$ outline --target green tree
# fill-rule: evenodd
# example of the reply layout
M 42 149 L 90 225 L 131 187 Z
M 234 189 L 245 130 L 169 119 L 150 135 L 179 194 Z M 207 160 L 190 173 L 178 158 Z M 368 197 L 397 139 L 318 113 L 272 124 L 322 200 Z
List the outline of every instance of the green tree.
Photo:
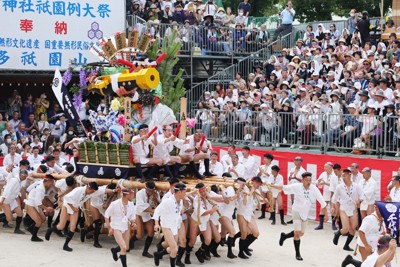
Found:
M 336 7 L 335 14 L 346 17 L 349 15 L 349 11 L 354 8 L 358 11 L 356 12 L 361 12 L 365 10 L 368 11 L 370 17 L 381 17 L 379 4 L 381 3 L 381 0 L 354 0 L 350 1 L 346 0 L 336 0 Z M 388 10 L 392 5 L 392 0 L 384 0 L 384 14 L 387 14 Z
M 167 55 L 157 68 L 160 74 L 160 81 L 162 85 L 162 93 L 165 98 L 161 100 L 163 104 L 168 106 L 177 114 L 180 110 L 180 98 L 185 95 L 185 89 L 183 85 L 184 81 L 182 77 L 183 69 L 180 69 L 176 75 L 174 75 L 174 66 L 179 62 L 178 53 L 182 46 L 181 42 L 177 41 L 177 31 L 173 29 L 173 34 L 170 36 L 165 36 L 159 49 L 158 46 L 159 40 L 153 43 L 152 47 L 147 51 L 149 58 L 157 58 L 158 54 L 166 53 Z
M 294 8 L 296 12 L 296 17 L 301 23 L 315 21 L 319 21 L 330 20 L 332 19 L 332 15 L 335 10 L 336 6 L 335 1 L 329 0 L 317 0 L 319 1 L 311 0 L 303 0 L 300 2 L 294 2 Z

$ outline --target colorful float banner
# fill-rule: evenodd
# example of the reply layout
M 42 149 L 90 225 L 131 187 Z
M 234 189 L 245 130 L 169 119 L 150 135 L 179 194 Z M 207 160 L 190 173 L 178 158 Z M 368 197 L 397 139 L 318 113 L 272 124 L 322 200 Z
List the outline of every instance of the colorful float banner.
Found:
M 71 59 L 79 65 L 99 60 L 97 57 L 89 52 L 89 47 L 94 44 L 99 45 L 99 40 L 106 39 L 110 36 L 125 29 L 125 0 L 71 0 L 67 1 L 53 0 L 0 0 L 0 21 L 2 26 L 0 33 L 0 69 L 37 70 L 54 70 L 58 67 L 63 70 L 69 66 Z
M 370 167 L 372 170 L 372 178 L 376 181 L 378 186 L 375 195 L 377 201 L 382 200 L 389 194 L 387 186 L 391 181 L 394 174 L 395 176 L 400 165 L 399 160 L 391 160 L 372 158 L 353 157 L 349 155 L 343 156 L 339 156 L 315 154 L 277 151 L 255 149 L 251 149 L 250 154 L 254 156 L 259 164 L 263 164 L 263 155 L 270 152 L 274 157 L 273 165 L 277 165 L 281 168 L 280 173 L 284 178 L 284 183 L 288 184 L 288 172 L 294 165 L 293 161 L 296 156 L 301 156 L 303 159 L 302 165 L 305 170 L 313 174 L 312 181 L 314 182 L 324 170 L 324 164 L 327 162 L 337 163 L 341 165 L 342 169 L 348 167 L 353 163 L 358 163 L 360 172 L 365 167 Z M 316 219 L 319 215 L 319 205 L 317 202 L 310 211 L 309 218 L 312 219 Z M 291 204 L 288 205 L 288 200 L 290 203 L 290 198 L 283 194 L 284 204 L 285 210 L 287 214 L 291 214 Z M 227 153 L 227 147 L 215 147 L 214 145 L 213 149 L 219 152 L 219 157 L 221 157 Z M 240 148 L 238 148 L 237 153 L 241 155 Z

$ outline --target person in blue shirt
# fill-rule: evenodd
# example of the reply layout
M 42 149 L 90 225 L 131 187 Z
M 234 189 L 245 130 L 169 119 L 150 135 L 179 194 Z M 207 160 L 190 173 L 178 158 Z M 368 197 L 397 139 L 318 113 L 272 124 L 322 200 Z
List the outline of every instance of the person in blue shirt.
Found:
M 239 10 L 243 10 L 243 12 L 244 16 L 248 17 L 250 15 L 251 11 L 252 10 L 251 5 L 248 1 L 249 0 L 244 0 L 243 2 L 239 3 L 238 8 L 238 12 L 239 14 Z
M 286 6 L 285 10 L 283 10 L 280 14 L 282 20 L 282 24 L 276 30 L 274 34 L 273 41 L 275 41 L 281 33 L 284 35 L 290 33 L 292 30 L 292 26 L 294 19 L 295 14 L 295 10 L 292 7 L 292 2 L 288 0 L 288 4 Z

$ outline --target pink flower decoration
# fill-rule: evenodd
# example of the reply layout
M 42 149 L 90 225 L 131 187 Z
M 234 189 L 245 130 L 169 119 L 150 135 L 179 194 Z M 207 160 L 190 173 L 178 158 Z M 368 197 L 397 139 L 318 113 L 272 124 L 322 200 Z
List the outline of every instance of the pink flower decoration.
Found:
M 191 129 L 193 129 L 195 126 L 197 122 L 197 119 L 195 118 L 186 118 L 186 123 L 188 128 L 189 127 Z
M 123 114 L 119 114 L 121 115 L 118 115 L 117 121 L 119 125 L 120 124 L 122 126 L 124 126 L 127 122 L 127 121 L 124 115 Z

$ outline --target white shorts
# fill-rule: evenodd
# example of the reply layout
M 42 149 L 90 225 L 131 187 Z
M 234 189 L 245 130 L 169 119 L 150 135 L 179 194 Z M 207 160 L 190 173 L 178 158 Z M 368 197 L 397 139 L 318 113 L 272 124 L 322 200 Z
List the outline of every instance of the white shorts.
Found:
M 214 225 L 218 226 L 219 222 L 219 216 L 217 212 L 216 212 L 212 214 L 210 218 L 211 223 Z
M 343 210 L 342 205 L 340 209 L 340 210 L 346 214 L 346 215 L 350 217 L 354 215 L 357 215 L 357 210 L 353 207 L 344 208 Z
M 136 214 L 142 218 L 143 223 L 145 223 L 151 220 L 152 220 L 152 218 L 151 214 L 147 212 L 142 212 L 144 213 Z
M 187 220 L 187 214 L 185 213 L 181 215 L 181 219 L 182 221 Z
M 4 204 L 6 204 L 10 206 L 10 210 L 12 211 L 16 208 L 20 206 L 19 205 L 16 199 L 14 199 L 10 201 L 4 200 Z
M 303 221 L 300 216 L 298 212 L 294 211 L 292 211 L 292 215 L 294 230 L 296 231 L 300 231 L 304 233 L 305 233 L 306 228 L 307 224 L 307 221 Z
M 200 219 L 201 224 L 199 225 L 199 229 L 201 232 L 206 231 L 208 222 L 209 220 L 209 218 L 205 219 L 201 219 L 203 218 L 201 216 Z
M 140 164 L 147 164 L 149 161 L 149 159 L 144 157 L 139 157 Z
M 71 215 L 75 214 L 74 213 L 74 212 L 70 206 L 71 205 L 66 204 L 68 203 L 63 203 L 63 205 L 66 209 L 68 214 Z
M 369 205 L 373 205 L 375 203 L 370 203 L 366 201 L 362 201 L 360 205 L 360 209 L 361 211 L 365 211 L 367 210 Z

